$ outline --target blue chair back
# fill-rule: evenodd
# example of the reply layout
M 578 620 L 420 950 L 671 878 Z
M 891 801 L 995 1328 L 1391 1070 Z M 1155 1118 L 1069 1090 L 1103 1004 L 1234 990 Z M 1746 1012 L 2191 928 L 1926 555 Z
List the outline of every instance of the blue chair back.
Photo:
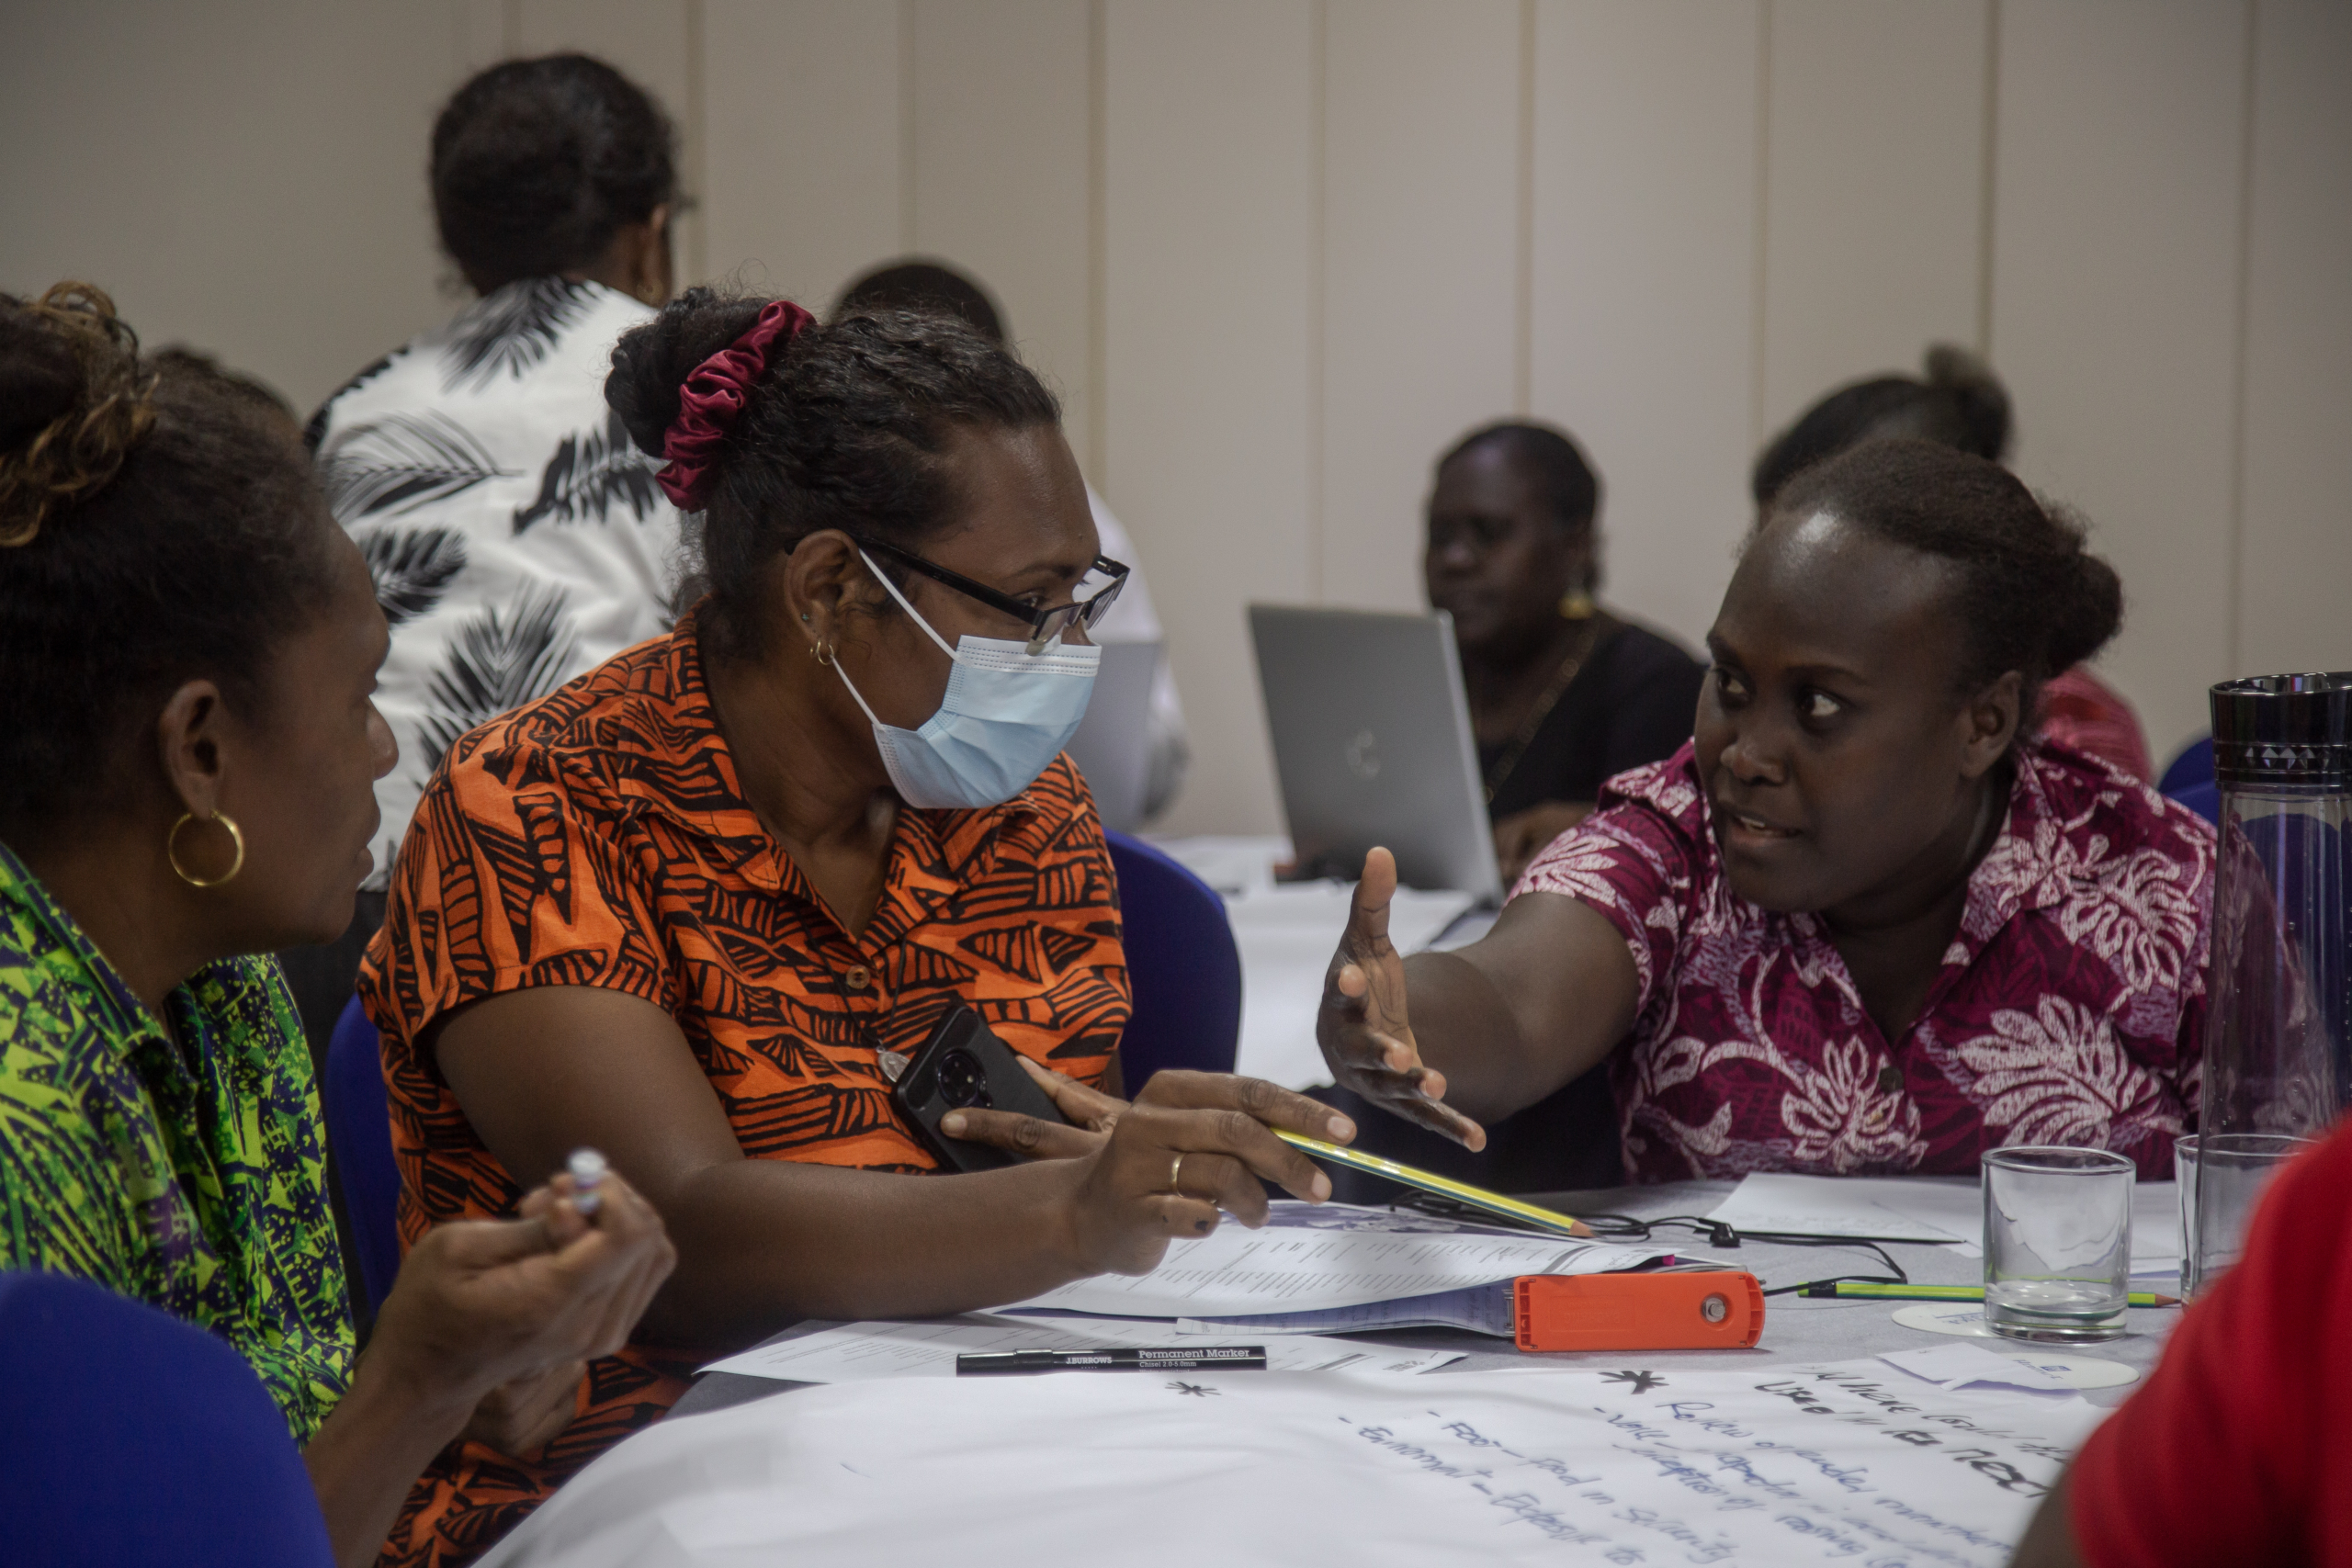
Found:
M 1117 880 L 1134 1013 L 1119 1043 L 1123 1073 L 1131 1095 L 1163 1068 L 1230 1072 L 1235 1065 L 1241 1017 L 1242 986 L 1240 960 L 1222 900 L 1214 889 L 1176 861 L 1145 842 L 1116 832 L 1106 833 Z
M 357 1254 L 357 1276 L 372 1314 L 392 1289 L 401 1258 L 396 1219 L 400 1179 L 390 1134 L 389 1099 L 382 1073 L 379 1033 L 355 996 L 339 1017 L 329 1042 L 322 1096 L 328 1135 Z
M 2216 776 L 2213 741 L 2210 734 L 2186 745 L 2165 767 L 2158 784 L 2159 794 L 2186 799 L 2184 792 L 2199 784 L 2212 784 Z
M 224 1342 L 159 1310 L 81 1280 L 55 1274 L 0 1273 L 0 1525 L 7 1561 L 55 1568 L 333 1568 L 334 1555 L 311 1483 L 282 1414 L 245 1361 Z

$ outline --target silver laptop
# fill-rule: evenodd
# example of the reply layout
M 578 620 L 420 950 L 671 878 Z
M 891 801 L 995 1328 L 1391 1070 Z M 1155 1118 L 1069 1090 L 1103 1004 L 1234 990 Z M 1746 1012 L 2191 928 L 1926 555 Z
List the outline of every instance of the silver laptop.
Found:
M 1285 814 L 1302 871 L 1355 879 L 1368 848 L 1385 844 L 1396 856 L 1400 880 L 1411 887 L 1465 891 L 1494 903 L 1502 893 L 1450 615 L 1442 612 L 1416 615 L 1251 605 L 1250 624 Z
M 1086 779 L 1104 828 L 1131 834 L 1142 825 L 1150 779 L 1149 711 L 1151 695 L 1162 653 L 1161 642 L 1104 642 L 1085 717 L 1065 750 Z

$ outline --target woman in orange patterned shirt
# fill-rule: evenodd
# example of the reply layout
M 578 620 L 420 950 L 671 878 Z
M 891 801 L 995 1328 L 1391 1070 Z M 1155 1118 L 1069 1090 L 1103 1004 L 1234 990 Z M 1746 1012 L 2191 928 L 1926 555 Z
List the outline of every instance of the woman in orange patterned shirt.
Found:
M 1085 635 L 1125 569 L 1104 559 L 1052 395 L 1004 351 L 948 320 L 880 311 L 816 326 L 796 307 L 694 291 L 620 342 L 606 396 L 683 510 L 697 513 L 707 595 L 676 629 L 458 741 L 426 791 L 402 848 L 361 990 L 386 1039 L 406 1235 L 449 1217 L 505 1213 L 520 1195 L 510 1171 L 542 1169 L 581 1144 L 605 1149 L 663 1214 L 679 1266 L 624 1353 L 588 1368 L 571 1427 L 534 1454 L 453 1447 L 421 1485 L 388 1545 L 393 1562 L 466 1562 L 585 1461 L 670 1405 L 697 1362 L 805 1318 L 939 1314 L 1015 1301 L 1091 1273 L 1149 1269 L 1172 1236 L 1264 1216 L 1262 1177 L 1318 1201 L 1329 1182 L 1267 1127 L 1346 1139 L 1353 1127 L 1305 1097 L 1226 1076 L 1163 1074 L 1125 1105 L 1114 1066 L 1129 1002 L 1113 870 L 1089 795 L 1059 748 L 1080 712 L 1094 654 Z M 944 1180 L 891 1102 L 887 1068 L 961 1000 L 1026 1059 L 1080 1126 L 1046 1130 L 996 1111 L 954 1112 L 944 1130 L 1057 1157 Z M 486 631 L 519 649 L 522 627 Z

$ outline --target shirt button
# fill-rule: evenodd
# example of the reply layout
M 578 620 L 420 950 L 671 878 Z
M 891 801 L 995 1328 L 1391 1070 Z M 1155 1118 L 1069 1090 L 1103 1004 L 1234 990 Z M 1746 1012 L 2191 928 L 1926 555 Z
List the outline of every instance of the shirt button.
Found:
M 854 966 L 847 971 L 843 978 L 846 985 L 851 990 L 863 990 L 867 987 L 871 980 L 870 971 L 863 966 Z
M 1902 1087 L 1904 1080 L 1903 1075 L 1898 1068 L 1891 1065 L 1882 1068 L 1878 1076 L 1878 1087 L 1882 1092 L 1894 1093 Z

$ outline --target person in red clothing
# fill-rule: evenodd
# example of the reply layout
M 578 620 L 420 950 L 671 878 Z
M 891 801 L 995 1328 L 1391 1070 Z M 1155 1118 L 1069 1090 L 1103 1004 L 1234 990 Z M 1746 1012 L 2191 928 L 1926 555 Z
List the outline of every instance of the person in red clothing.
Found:
M 2233 1562 L 2274 1564 L 2352 1564 L 2352 1348 L 2342 1332 L 2344 1304 L 2352 1298 L 2352 1211 L 2341 1195 L 2352 1186 L 2352 1129 L 2340 1129 L 2280 1176 L 2256 1215 L 2242 1261 L 2187 1313 L 2150 1381 L 2089 1438 L 2066 1475 L 2045 1501 L 2013 1559 L 2013 1568 L 2134 1568 Z
M 2041 737 L 2109 763 L 2143 783 L 2154 784 L 2158 776 L 2142 728 L 2128 700 L 2091 672 L 2087 666 L 2078 664 L 2053 677 L 2041 692 L 2039 731 Z

